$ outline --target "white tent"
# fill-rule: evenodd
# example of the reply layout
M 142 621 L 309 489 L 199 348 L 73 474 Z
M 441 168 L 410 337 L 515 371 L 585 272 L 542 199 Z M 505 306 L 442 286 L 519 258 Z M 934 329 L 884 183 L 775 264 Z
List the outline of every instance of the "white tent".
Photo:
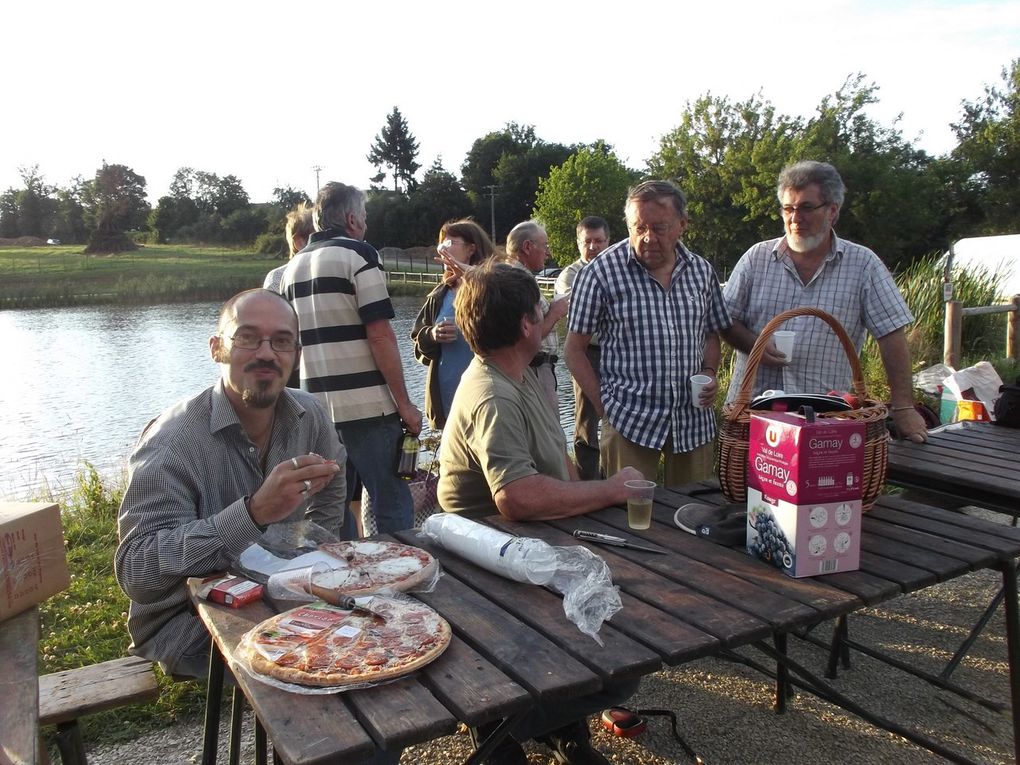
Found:
M 990 274 L 998 274 L 1000 278 L 1000 295 L 1007 299 L 1020 292 L 1020 234 L 967 238 L 955 242 L 952 248 L 953 256 L 953 268 L 966 270 L 973 267 L 982 267 Z

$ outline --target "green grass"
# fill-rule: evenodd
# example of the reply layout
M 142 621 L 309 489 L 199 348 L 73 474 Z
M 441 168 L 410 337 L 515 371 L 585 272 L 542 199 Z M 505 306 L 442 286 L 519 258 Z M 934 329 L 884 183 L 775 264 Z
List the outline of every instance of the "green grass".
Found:
M 105 483 L 91 465 L 86 462 L 76 476 L 74 488 L 65 496 L 44 498 L 60 502 L 71 582 L 69 589 L 45 601 L 40 607 L 39 672 L 46 673 L 78 667 L 127 655 L 129 640 L 126 626 L 128 601 L 115 582 L 112 559 L 117 545 L 116 516 L 123 488 L 114 482 Z M 173 683 L 157 670 L 161 690 L 159 700 L 149 704 L 131 706 L 86 717 L 80 721 L 87 744 L 97 742 L 111 743 L 132 739 L 141 733 L 157 729 L 182 719 L 192 719 L 204 709 L 204 687 L 197 682 Z M 47 743 L 51 744 L 53 730 L 47 730 Z
M 247 288 L 261 285 L 266 273 L 284 262 L 254 253 L 251 249 L 193 245 L 146 245 L 135 251 L 113 255 L 84 255 L 78 245 L 22 248 L 0 246 L 0 308 L 52 307 L 104 303 L 138 303 L 143 304 L 225 299 Z M 391 294 L 425 294 L 429 286 L 393 284 Z M 407 270 L 407 261 L 402 257 L 399 270 Z

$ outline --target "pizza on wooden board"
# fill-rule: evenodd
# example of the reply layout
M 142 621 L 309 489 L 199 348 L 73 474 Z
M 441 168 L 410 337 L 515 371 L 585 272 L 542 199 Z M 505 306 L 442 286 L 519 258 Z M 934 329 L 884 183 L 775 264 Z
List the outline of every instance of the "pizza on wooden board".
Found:
M 389 681 L 412 672 L 436 659 L 449 645 L 451 634 L 449 624 L 431 608 L 409 598 L 374 596 L 364 605 L 372 611 L 359 608 L 347 610 L 324 603 L 304 605 L 267 619 L 245 636 L 241 653 L 254 673 L 285 682 L 318 687 L 342 687 Z
M 438 563 L 428 552 L 415 547 L 388 541 L 360 540 L 320 544 L 318 550 L 336 559 L 340 565 L 333 570 L 314 573 L 311 582 L 311 594 L 333 603 L 338 602 L 337 595 L 357 596 L 377 592 L 381 590 L 408 591 L 419 589 L 433 580 L 438 569 Z

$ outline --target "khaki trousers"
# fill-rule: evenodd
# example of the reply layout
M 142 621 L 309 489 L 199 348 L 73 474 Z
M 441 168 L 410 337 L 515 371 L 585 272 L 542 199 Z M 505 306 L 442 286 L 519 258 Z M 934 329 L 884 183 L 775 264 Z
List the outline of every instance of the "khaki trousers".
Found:
M 647 479 L 658 481 L 660 457 L 664 463 L 663 486 L 680 486 L 714 477 L 714 442 L 710 441 L 688 452 L 676 454 L 672 453 L 672 436 L 669 437 L 661 450 L 643 447 L 630 442 L 621 435 L 603 417 L 600 444 L 600 463 L 605 476 L 610 477 L 624 467 L 631 466 L 640 471 Z

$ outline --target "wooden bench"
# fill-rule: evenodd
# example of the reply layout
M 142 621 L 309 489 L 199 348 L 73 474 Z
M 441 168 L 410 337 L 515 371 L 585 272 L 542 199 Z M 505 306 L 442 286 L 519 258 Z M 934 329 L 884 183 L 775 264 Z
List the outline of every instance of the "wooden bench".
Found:
M 39 680 L 39 725 L 57 725 L 57 745 L 64 765 L 86 765 L 86 757 L 78 721 L 79 717 L 109 709 L 158 699 L 159 690 L 151 661 L 136 657 L 126 657 L 96 664 L 41 676 Z

